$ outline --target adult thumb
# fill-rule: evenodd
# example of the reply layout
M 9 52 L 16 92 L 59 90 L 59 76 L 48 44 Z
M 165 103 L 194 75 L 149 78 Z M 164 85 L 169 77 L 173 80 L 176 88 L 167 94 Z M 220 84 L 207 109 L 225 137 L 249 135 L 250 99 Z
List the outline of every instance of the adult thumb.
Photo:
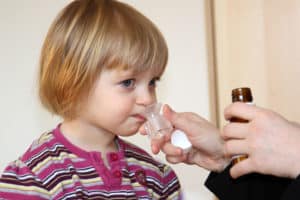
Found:
M 176 112 L 172 110 L 172 109 L 169 105 L 165 104 L 163 106 L 163 115 L 167 120 L 172 121 L 173 116 L 176 115 Z
M 187 129 L 187 127 L 191 124 L 189 119 L 191 118 L 191 115 L 187 115 L 186 113 L 179 113 L 173 110 L 169 105 L 165 104 L 163 107 L 163 116 L 169 121 L 170 121 L 173 126 L 182 130 Z

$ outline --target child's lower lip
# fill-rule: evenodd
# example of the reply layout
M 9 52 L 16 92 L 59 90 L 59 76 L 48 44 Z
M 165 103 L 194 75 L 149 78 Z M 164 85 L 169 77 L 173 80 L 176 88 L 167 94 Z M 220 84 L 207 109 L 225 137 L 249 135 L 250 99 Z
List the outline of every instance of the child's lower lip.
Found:
M 146 118 L 144 116 L 137 114 L 135 115 L 133 115 L 133 116 L 141 121 L 146 121 Z

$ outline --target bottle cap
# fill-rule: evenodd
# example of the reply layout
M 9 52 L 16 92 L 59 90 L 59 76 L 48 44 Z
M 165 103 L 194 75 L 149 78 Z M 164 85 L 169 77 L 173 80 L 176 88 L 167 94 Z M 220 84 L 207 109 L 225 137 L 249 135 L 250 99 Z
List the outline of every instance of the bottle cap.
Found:
M 238 102 L 236 101 L 243 102 L 251 102 L 253 101 L 252 92 L 251 94 L 251 89 L 247 87 L 243 87 L 241 88 L 237 88 L 232 90 L 232 102 Z
M 191 149 L 192 145 L 188 139 L 186 135 L 183 131 L 176 129 L 178 130 L 173 131 L 171 137 L 171 142 L 173 145 L 183 149 L 184 153 L 186 153 Z

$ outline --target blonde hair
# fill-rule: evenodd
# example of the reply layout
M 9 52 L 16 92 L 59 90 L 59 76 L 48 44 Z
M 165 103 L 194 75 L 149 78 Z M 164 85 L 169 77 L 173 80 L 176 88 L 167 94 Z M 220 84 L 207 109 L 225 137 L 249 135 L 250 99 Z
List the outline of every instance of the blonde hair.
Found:
M 39 94 L 41 102 L 49 111 L 65 118 L 75 118 L 80 104 L 93 88 L 95 82 L 99 75 L 103 69 L 128 69 L 138 72 L 153 68 L 161 75 L 164 71 L 168 58 L 168 51 L 166 43 L 161 33 L 152 22 L 129 5 L 113 0 L 75 0 L 65 7 L 59 14 L 52 24 L 49 30 L 43 45 L 40 60 L 39 87 Z

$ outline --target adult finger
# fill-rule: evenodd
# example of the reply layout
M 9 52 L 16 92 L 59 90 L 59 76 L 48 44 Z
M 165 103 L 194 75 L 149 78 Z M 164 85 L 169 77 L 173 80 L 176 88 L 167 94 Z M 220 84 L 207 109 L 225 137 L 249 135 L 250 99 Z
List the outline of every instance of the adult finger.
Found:
M 172 156 L 166 155 L 166 160 L 170 163 L 175 164 L 183 162 L 187 160 L 187 154 L 183 154 L 179 156 Z
M 146 128 L 145 130 L 145 125 L 144 124 L 139 128 L 138 132 L 143 135 L 147 135 Z
M 171 156 L 179 156 L 183 154 L 183 150 L 180 148 L 173 145 L 169 142 L 165 143 L 163 147 L 161 149 L 166 155 Z
M 233 139 L 231 140 L 225 141 L 224 149 L 225 147 L 226 156 L 233 156 L 243 154 L 248 154 L 248 148 L 246 143 L 245 140 Z
M 171 120 L 174 114 L 175 115 L 176 114 L 169 105 L 165 104 L 163 106 L 163 113 L 164 117 L 168 118 L 167 119 L 171 121 Z
M 230 120 L 232 117 L 236 117 L 241 118 L 247 120 L 252 120 L 260 109 L 263 109 L 258 107 L 257 107 L 253 105 L 246 104 L 246 103 L 237 102 L 235 103 L 234 103 L 225 108 L 224 115 L 224 116 L 226 120 Z
M 151 149 L 154 154 L 158 154 L 161 148 L 162 148 L 166 141 L 165 136 L 161 136 L 159 137 L 155 137 L 151 138 Z
M 178 113 L 174 111 L 170 108 L 170 106 L 165 104 L 163 108 L 163 114 L 165 118 L 171 122 L 174 127 L 183 131 L 186 132 L 187 135 L 189 135 L 190 130 L 193 129 L 192 127 L 196 125 L 199 126 L 201 120 L 205 121 L 199 116 L 194 113 L 190 113 L 186 112 L 182 113 Z M 195 122 L 196 120 L 196 124 Z
M 234 179 L 247 174 L 254 172 L 253 168 L 251 168 L 251 160 L 248 158 L 244 160 L 237 163 L 238 164 L 233 165 L 231 169 L 230 170 L 230 174 L 233 179 L 234 177 Z
M 221 131 L 221 136 L 224 140 L 231 139 L 245 139 L 248 134 L 248 126 L 250 126 L 246 123 L 237 123 L 231 122 L 233 123 L 228 123 L 228 124 L 224 126 L 222 133 Z

